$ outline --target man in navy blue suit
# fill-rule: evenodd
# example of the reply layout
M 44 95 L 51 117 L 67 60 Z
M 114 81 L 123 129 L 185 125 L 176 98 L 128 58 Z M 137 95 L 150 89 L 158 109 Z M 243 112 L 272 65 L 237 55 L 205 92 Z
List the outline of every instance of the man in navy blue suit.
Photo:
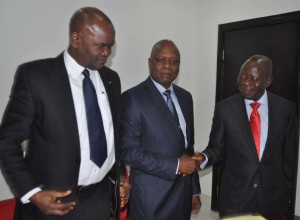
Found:
M 131 220 L 161 220 L 166 219 L 171 220 L 189 220 L 192 212 L 197 212 L 201 206 L 199 195 L 200 191 L 199 177 L 197 171 L 196 162 L 189 157 L 194 154 L 194 131 L 193 102 L 191 94 L 187 91 L 172 83 L 178 75 L 180 63 L 180 54 L 178 49 L 172 41 L 168 40 L 161 40 L 154 45 L 148 62 L 150 71 L 150 76 L 142 83 L 126 91 L 122 95 L 122 99 L 123 113 L 121 127 L 121 158 L 123 162 L 130 165 L 131 169 L 130 176 L 132 188 L 130 200 L 130 206 L 129 214 Z

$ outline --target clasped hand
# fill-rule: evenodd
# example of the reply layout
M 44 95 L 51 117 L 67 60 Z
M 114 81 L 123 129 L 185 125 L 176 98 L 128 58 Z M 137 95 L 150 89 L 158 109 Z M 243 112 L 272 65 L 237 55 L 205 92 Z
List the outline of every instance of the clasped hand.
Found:
M 179 165 L 178 174 L 186 175 L 190 175 L 193 173 L 197 172 L 197 169 L 201 163 L 205 160 L 205 156 L 202 154 L 198 152 L 194 152 L 196 153 L 192 156 L 191 157 L 185 154 L 182 155 L 179 160 Z
M 129 199 L 130 193 L 130 187 L 131 187 L 128 181 L 124 176 L 120 176 L 120 206 L 121 210 L 123 208 L 127 205 Z
M 37 206 L 44 214 L 49 215 L 55 215 L 62 216 L 68 213 L 73 210 L 75 205 L 76 205 L 76 202 L 74 201 L 64 203 L 58 198 L 62 198 L 67 196 L 71 194 L 71 190 L 69 190 L 62 192 L 46 190 L 35 193 L 30 199 L 30 203 L 31 202 Z

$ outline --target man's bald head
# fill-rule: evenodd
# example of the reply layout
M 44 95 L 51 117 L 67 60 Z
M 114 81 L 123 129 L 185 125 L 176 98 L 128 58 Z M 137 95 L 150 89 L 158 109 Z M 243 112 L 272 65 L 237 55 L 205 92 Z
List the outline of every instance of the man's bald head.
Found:
M 69 32 L 70 36 L 71 36 L 73 32 L 81 33 L 83 28 L 87 26 L 91 26 L 90 27 L 95 23 L 95 20 L 102 20 L 109 24 L 113 27 L 113 25 L 111 21 L 106 14 L 105 14 L 100 10 L 98 8 L 90 7 L 85 7 L 76 11 L 73 15 L 70 20 L 69 27 Z
M 86 68 L 95 70 L 96 69 L 100 69 L 104 66 L 107 61 L 107 59 L 111 53 L 111 49 L 114 44 L 115 40 L 115 31 L 113 25 L 111 21 L 103 12 L 96 8 L 90 7 L 82 8 L 75 12 L 70 21 L 69 28 L 69 43 L 68 52 L 78 64 Z

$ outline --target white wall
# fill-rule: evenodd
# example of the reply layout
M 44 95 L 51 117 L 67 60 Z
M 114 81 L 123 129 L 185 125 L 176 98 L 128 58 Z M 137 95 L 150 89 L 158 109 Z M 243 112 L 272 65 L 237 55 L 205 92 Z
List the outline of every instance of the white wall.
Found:
M 31 60 L 55 56 L 65 49 L 68 43 L 68 22 L 74 11 L 83 6 L 96 6 L 103 10 L 111 19 L 115 26 L 117 32 L 116 43 L 110 63 L 110 67 L 119 72 L 122 82 L 123 91 L 144 80 L 148 75 L 147 59 L 149 56 L 152 45 L 160 39 L 169 38 L 175 42 L 181 51 L 182 61 L 180 74 L 177 83 L 191 92 L 194 98 L 196 141 L 195 147 L 199 150 L 203 150 L 207 143 L 212 119 L 215 97 L 218 25 L 225 23 L 295 11 L 300 10 L 300 0 L 254 0 L 250 1 L 232 0 L 191 0 L 187 1 L 179 0 L 154 0 L 150 1 L 136 0 L 91 0 L 81 1 L 66 0 L 62 1 L 30 0 L 23 1 L 15 0 L 1 0 L 0 15 L 0 26 L 1 30 L 0 45 L 0 64 L 1 68 L 0 95 L 0 114 L 1 116 L 7 103 L 14 74 L 18 64 Z M 206 170 L 201 173 L 202 194 L 211 195 L 211 170 Z M 0 200 L 13 197 L 0 174 Z M 298 189 L 297 197 L 297 208 L 300 206 L 300 193 Z M 300 215 L 300 208 L 295 211 Z M 300 180 L 297 187 L 300 189 Z

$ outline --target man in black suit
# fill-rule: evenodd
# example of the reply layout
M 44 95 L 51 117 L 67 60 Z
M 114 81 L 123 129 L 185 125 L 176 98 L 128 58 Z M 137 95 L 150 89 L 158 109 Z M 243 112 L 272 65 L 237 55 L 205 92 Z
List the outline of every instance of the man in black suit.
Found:
M 122 95 L 122 112 L 121 139 L 121 159 L 131 167 L 130 176 L 132 189 L 131 194 L 129 215 L 131 220 L 189 220 L 191 215 L 191 211 L 198 212 L 201 206 L 199 197 L 200 191 L 199 177 L 197 171 L 196 163 L 188 155 L 194 154 L 194 131 L 193 102 L 191 94 L 187 91 L 172 83 L 178 75 L 180 63 L 180 54 L 178 49 L 172 41 L 168 40 L 161 40 L 154 45 L 148 62 L 150 71 L 150 76 L 145 81 L 134 87 L 126 91 Z M 171 104 L 171 110 L 167 105 Z
M 215 163 L 224 159 L 224 172 L 221 186 L 219 211 L 221 216 L 245 213 L 282 213 L 288 209 L 289 201 L 291 197 L 294 169 L 294 155 L 296 147 L 297 135 L 297 124 L 295 104 L 288 100 L 271 93 L 265 90 L 272 84 L 272 62 L 268 57 L 260 55 L 253 55 L 241 67 L 237 82 L 240 94 L 227 98 L 216 105 L 214 115 L 208 146 L 202 153 L 195 156 L 200 162 L 204 161 L 201 165 L 202 168 Z M 257 113 L 254 106 L 257 104 L 258 108 Z M 259 119 L 259 123 L 255 123 L 255 119 Z
M 119 166 L 118 135 L 120 116 L 120 82 L 118 74 L 105 66 L 107 59 L 111 53 L 111 49 L 115 41 L 115 32 L 112 22 L 103 12 L 96 8 L 86 7 L 75 12 L 70 21 L 69 40 L 69 48 L 55 58 L 34 61 L 20 65 L 17 71 L 14 84 L 7 109 L 0 128 L 0 152 L 2 165 L 12 187 L 16 192 L 22 203 L 17 208 L 19 218 L 23 220 L 38 220 L 49 219 L 73 220 L 77 219 L 94 220 L 106 220 L 110 219 L 111 203 L 111 194 L 118 194 L 117 184 L 112 189 L 111 178 L 118 184 Z M 107 152 L 103 165 L 99 166 L 90 159 L 90 136 L 88 126 L 82 82 L 85 77 L 82 73 L 85 69 L 89 73 L 93 86 L 96 91 L 98 103 L 95 108 L 100 109 L 102 117 Z M 21 142 L 28 139 L 29 144 L 25 157 L 21 148 Z M 117 210 L 114 210 L 113 214 L 117 214 Z

